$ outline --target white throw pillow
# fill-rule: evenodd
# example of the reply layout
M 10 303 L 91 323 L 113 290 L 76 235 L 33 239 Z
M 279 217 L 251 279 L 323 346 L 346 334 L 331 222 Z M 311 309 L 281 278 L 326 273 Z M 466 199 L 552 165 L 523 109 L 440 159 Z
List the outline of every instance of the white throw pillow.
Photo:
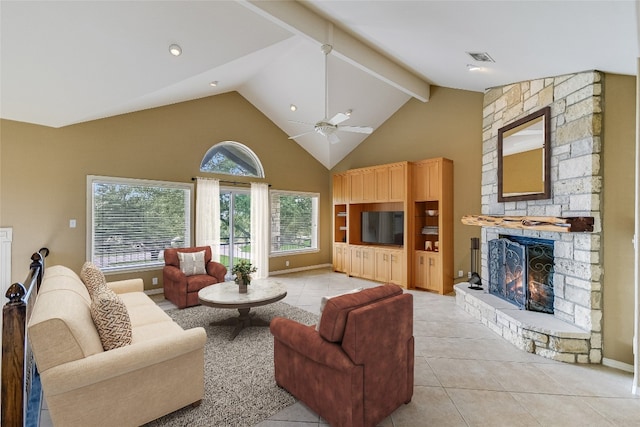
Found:
M 319 331 L 323 311 L 329 299 L 344 295 L 356 293 L 363 290 L 365 288 L 355 288 L 355 289 L 339 294 L 331 296 L 324 296 L 321 298 L 320 309 L 320 314 L 318 322 L 316 326 L 316 331 Z
M 180 263 L 180 270 L 187 276 L 206 274 L 205 259 L 205 250 L 198 252 L 178 252 L 179 261 Z

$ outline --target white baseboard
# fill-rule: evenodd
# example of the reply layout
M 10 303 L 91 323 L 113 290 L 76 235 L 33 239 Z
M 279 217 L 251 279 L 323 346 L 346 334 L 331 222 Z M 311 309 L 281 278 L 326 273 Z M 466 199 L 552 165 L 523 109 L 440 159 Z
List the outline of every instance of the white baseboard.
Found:
M 322 264 L 320 265 L 308 266 L 288 269 L 284 270 L 273 271 L 269 272 L 269 275 L 272 276 L 291 273 L 295 272 L 311 270 L 332 267 L 332 264 Z
M 605 358 L 603 357 L 602 361 L 602 365 L 610 367 L 621 370 L 627 372 L 634 373 L 634 369 L 633 365 L 618 361 L 611 359 Z

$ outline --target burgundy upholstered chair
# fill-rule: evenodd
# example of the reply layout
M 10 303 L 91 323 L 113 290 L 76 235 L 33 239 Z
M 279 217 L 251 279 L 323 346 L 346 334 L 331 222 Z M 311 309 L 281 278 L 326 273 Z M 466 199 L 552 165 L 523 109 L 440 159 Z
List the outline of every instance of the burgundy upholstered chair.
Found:
M 412 294 L 405 293 L 398 285 L 387 284 L 358 292 L 334 297 L 328 300 L 321 317 L 318 332 L 315 326 L 307 326 L 285 318 L 273 318 L 270 327 L 274 340 L 275 381 L 278 385 L 284 388 L 335 427 L 367 427 L 376 425 L 404 403 L 410 403 L 413 394 L 414 372 L 413 301 Z
M 224 282 L 227 271 L 226 267 L 222 264 L 211 260 L 212 256 L 211 249 L 208 245 L 203 247 L 179 248 L 164 249 L 165 266 L 163 268 L 163 278 L 164 294 L 165 298 L 178 306 L 178 308 L 182 308 L 199 305 L 198 291 L 203 288 L 210 285 Z M 199 274 L 187 276 L 180 270 L 180 263 L 178 252 L 186 252 L 190 253 L 204 251 L 204 261 L 206 270 L 206 274 Z

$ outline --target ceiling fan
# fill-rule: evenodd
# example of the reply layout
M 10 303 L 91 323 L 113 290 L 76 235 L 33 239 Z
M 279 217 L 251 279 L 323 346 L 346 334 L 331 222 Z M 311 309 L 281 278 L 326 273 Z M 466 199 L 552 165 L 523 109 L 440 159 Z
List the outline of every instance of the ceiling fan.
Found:
M 342 131 L 369 134 L 373 133 L 373 128 L 368 126 L 344 126 L 339 124 L 351 118 L 348 110 L 347 114 L 340 112 L 329 119 L 328 104 L 328 64 L 327 59 L 328 55 L 332 50 L 332 46 L 327 44 L 323 44 L 320 49 L 325 56 L 324 62 L 325 68 L 325 115 L 323 119 L 314 124 L 296 121 L 290 121 L 290 122 L 304 125 L 313 126 L 313 130 L 308 131 L 288 138 L 292 139 L 315 132 L 326 137 L 330 143 L 334 144 L 340 142 L 339 138 L 336 134 L 337 131 Z

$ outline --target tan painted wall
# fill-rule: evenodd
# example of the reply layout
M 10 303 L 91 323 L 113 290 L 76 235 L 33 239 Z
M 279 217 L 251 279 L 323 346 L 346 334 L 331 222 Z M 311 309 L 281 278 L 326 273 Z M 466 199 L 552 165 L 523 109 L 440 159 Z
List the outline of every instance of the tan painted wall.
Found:
M 634 250 L 632 242 L 634 231 L 634 216 L 635 144 L 635 76 L 606 74 L 604 86 L 605 102 L 603 149 L 604 177 L 603 206 L 604 254 L 603 308 L 603 357 L 633 365 L 632 343 L 634 331 Z
M 263 164 L 267 181 L 275 189 L 319 192 L 321 202 L 320 253 L 271 259 L 270 270 L 283 270 L 285 259 L 291 260 L 290 268 L 331 263 L 331 208 L 330 187 L 327 169 L 301 148 L 239 94 L 233 92 L 212 97 L 75 125 L 57 129 L 4 120 L 0 122 L 1 154 L 0 196 L 1 200 L 0 226 L 13 226 L 12 281 L 21 281 L 25 278 L 30 255 L 41 246 L 48 246 L 52 252 L 47 260 L 48 265 L 64 264 L 78 271 L 86 258 L 86 175 L 100 175 L 182 182 L 191 182 L 191 177 L 206 175 L 199 172 L 200 161 L 210 147 L 223 140 L 233 140 L 245 144 L 255 152 Z M 162 271 L 155 271 L 113 276 L 109 280 L 131 277 L 144 277 L 146 288 L 151 288 L 151 277 L 158 277 L 162 285 Z M 77 229 L 68 228 L 71 217 L 77 219 Z
M 425 103 L 412 99 L 388 120 L 331 171 L 335 173 L 355 168 L 408 160 L 412 161 L 436 157 L 445 157 L 453 160 L 454 172 L 454 277 L 460 269 L 467 273 L 470 268 L 470 237 L 480 237 L 480 227 L 461 225 L 460 218 L 466 214 L 481 214 L 482 122 L 482 112 L 483 94 L 479 93 L 432 86 L 430 100 Z

